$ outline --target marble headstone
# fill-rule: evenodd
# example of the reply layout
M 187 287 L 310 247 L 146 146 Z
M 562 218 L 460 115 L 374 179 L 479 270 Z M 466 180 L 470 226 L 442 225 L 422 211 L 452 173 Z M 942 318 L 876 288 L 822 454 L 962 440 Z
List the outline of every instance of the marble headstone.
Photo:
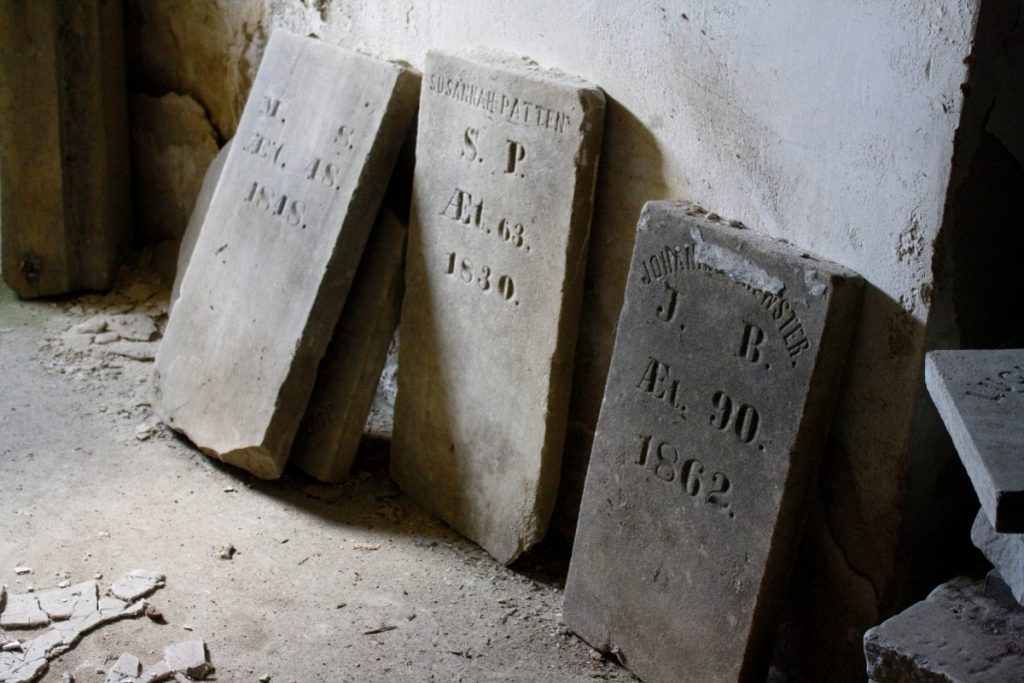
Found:
M 511 562 L 546 533 L 558 484 L 597 163 L 603 130 L 604 96 L 599 90 L 575 79 L 511 59 L 502 61 L 429 53 L 423 78 L 407 265 L 391 467 L 392 476 L 406 493 L 503 562 Z
M 1024 533 L 1024 349 L 1007 350 L 966 350 L 929 352 L 926 357 L 925 379 L 929 392 L 944 422 L 986 514 L 996 532 Z
M 125 87 L 121 3 L 98 0 L 3 0 L 0 4 L 0 225 L 3 232 L 1 262 L 4 281 L 22 297 L 29 298 L 62 294 L 81 289 L 106 289 L 113 284 L 120 258 L 131 240 L 131 205 L 127 105 Z
M 407 228 L 386 205 L 381 210 L 367 244 L 352 287 L 331 342 L 319 367 L 316 383 L 292 450 L 291 460 L 314 478 L 325 482 L 340 482 L 346 478 L 357 451 L 399 318 L 403 288 L 403 261 Z
M 206 453 L 267 479 L 280 476 L 314 384 L 317 366 L 333 333 L 398 154 L 415 113 L 419 77 L 400 66 L 360 55 L 323 42 L 276 31 L 271 37 L 201 228 L 156 360 L 153 376 L 155 410 L 168 425 L 184 434 Z
M 728 225 L 696 206 L 677 202 L 650 202 L 642 211 L 610 370 L 587 475 L 566 590 L 564 614 L 567 625 L 598 650 L 612 652 L 645 681 L 764 680 L 779 607 L 801 531 L 807 495 L 829 425 L 832 406 L 859 304 L 861 279 L 847 269 L 812 257 L 789 245 Z

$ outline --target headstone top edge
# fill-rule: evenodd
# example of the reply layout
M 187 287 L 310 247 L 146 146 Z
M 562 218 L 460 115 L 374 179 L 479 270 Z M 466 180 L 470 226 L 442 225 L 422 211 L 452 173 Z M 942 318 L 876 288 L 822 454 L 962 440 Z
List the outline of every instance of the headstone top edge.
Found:
M 281 28 L 273 29 L 267 44 L 267 51 L 275 40 L 281 42 L 290 42 L 296 45 L 315 45 L 317 49 L 329 49 L 339 51 L 355 61 L 359 61 L 374 68 L 388 68 L 399 77 L 406 74 L 419 76 L 420 72 L 407 63 L 383 58 L 367 54 L 358 50 L 315 37 L 298 34 Z
M 820 256 L 789 242 L 752 229 L 738 221 L 729 220 L 692 202 L 684 200 L 649 200 L 643 205 L 638 223 L 638 232 L 649 230 L 651 221 L 664 217 L 687 222 L 694 228 L 707 230 L 743 244 L 749 244 L 769 254 L 795 259 L 826 276 L 858 283 L 864 282 L 862 276 L 853 269 Z
M 605 99 L 605 93 L 598 85 L 555 67 L 544 66 L 527 57 L 511 53 L 478 49 L 461 52 L 449 52 L 441 50 L 429 49 L 426 54 L 424 73 L 428 73 L 440 62 L 457 62 L 468 68 L 485 69 L 493 71 L 507 71 L 524 78 L 550 86 L 583 93 L 593 98 L 598 98 L 603 103 Z

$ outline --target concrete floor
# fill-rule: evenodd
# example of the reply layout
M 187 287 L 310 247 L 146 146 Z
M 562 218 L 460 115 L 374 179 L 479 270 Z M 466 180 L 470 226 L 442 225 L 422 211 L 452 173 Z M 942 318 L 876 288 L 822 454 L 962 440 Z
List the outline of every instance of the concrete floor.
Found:
M 631 681 L 636 679 L 567 632 L 561 620 L 562 586 L 569 554 L 564 545 L 550 543 L 508 569 L 425 513 L 398 491 L 388 478 L 386 442 L 366 445 L 347 484 L 326 487 L 291 469 L 279 481 L 263 482 L 207 458 L 151 420 L 146 383 L 150 367 L 145 350 L 114 353 L 75 328 L 98 315 L 143 313 L 161 327 L 166 296 L 149 278 L 129 278 L 117 293 L 38 303 L 20 302 L 5 287 L 0 294 L 0 581 L 13 593 L 54 588 L 64 577 L 76 583 L 102 574 L 101 588 L 136 567 L 166 573 L 167 585 L 149 599 L 167 620 L 164 626 L 146 618 L 123 620 L 86 635 L 79 645 L 53 662 L 43 681 L 59 681 L 69 671 L 79 683 L 99 682 L 118 656 L 130 651 L 148 665 L 162 658 L 163 647 L 198 636 L 207 643 L 218 681 L 256 681 L 267 674 L 274 683 L 318 681 Z M 31 637 L 33 632 L 9 631 L 0 640 Z M 226 546 L 238 549 L 232 559 L 221 559 Z M 31 566 L 32 574 L 15 575 L 15 566 Z

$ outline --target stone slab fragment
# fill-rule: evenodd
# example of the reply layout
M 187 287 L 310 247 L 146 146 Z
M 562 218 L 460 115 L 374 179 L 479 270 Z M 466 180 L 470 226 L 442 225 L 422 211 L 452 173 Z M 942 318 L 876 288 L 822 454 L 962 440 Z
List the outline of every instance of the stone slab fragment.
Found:
M 814 472 L 829 425 L 832 406 L 858 308 L 862 281 L 852 272 L 755 233 L 728 226 L 692 204 L 651 201 L 641 215 L 613 356 L 590 462 L 567 582 L 564 613 L 567 625 L 598 650 L 613 653 L 645 681 L 763 681 Z
M 419 77 L 403 67 L 350 52 L 324 42 L 276 31 L 271 37 L 201 229 L 155 361 L 153 377 L 154 408 L 167 425 L 184 434 L 207 454 L 248 470 L 259 477 L 274 478 L 281 474 L 315 380 L 316 368 L 331 337 L 399 151 L 415 112 Z
M 603 129 L 604 97 L 599 90 L 574 79 L 528 66 L 525 61 L 491 61 L 433 53 L 427 55 L 421 100 L 407 265 L 391 463 L 391 475 L 406 493 L 506 564 L 545 535 L 557 490 L 597 163 Z
M 164 660 L 170 670 L 183 673 L 193 679 L 202 680 L 212 669 L 208 661 L 205 642 L 201 640 L 191 640 L 175 644 L 165 648 Z
M 963 683 L 1001 683 L 1020 680 L 1024 667 L 1024 608 L 988 588 L 999 579 L 958 577 L 937 587 L 927 598 L 865 633 L 864 646 L 868 676 L 879 683 L 904 683 L 908 681 Z
M 404 256 L 407 228 L 388 207 L 383 206 L 367 243 L 349 295 L 328 348 L 318 370 L 317 380 L 292 451 L 292 460 L 302 469 L 320 481 L 339 482 L 346 479 L 357 451 L 400 315 L 404 277 Z
M 1018 603 L 1024 605 L 1024 534 L 1004 533 L 996 532 L 983 511 L 979 511 L 971 530 L 971 540 L 995 568 L 1000 576 L 1007 584 Z
M 978 496 L 983 510 L 997 532 L 1024 533 L 1024 349 L 1008 350 L 966 350 L 929 352 L 926 357 L 925 377 L 929 392 L 945 424 Z
M 93 0 L 66 2 L 59 0 L 1 0 L 0 5 L 0 226 L 0 262 L 5 282 L 23 298 L 61 294 L 80 289 L 106 289 L 112 284 L 121 251 L 131 240 L 131 200 L 129 174 L 128 123 L 125 90 L 121 3 Z

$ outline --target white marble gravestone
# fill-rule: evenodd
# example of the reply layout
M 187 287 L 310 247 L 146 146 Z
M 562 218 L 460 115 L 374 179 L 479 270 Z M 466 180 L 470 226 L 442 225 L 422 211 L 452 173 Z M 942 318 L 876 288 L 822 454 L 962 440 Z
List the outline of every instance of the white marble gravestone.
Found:
M 212 198 L 156 358 L 153 379 L 156 412 L 173 428 L 183 433 L 206 453 L 265 478 L 280 476 L 313 386 L 317 367 L 333 332 L 400 148 L 415 113 L 419 78 L 407 69 L 314 40 L 276 31 L 271 37 Z
M 592 201 L 603 124 L 604 96 L 597 88 L 516 60 L 494 61 L 429 53 L 421 98 L 399 366 L 391 466 L 392 476 L 405 492 L 506 564 L 545 535 L 557 490 L 577 329 Z

